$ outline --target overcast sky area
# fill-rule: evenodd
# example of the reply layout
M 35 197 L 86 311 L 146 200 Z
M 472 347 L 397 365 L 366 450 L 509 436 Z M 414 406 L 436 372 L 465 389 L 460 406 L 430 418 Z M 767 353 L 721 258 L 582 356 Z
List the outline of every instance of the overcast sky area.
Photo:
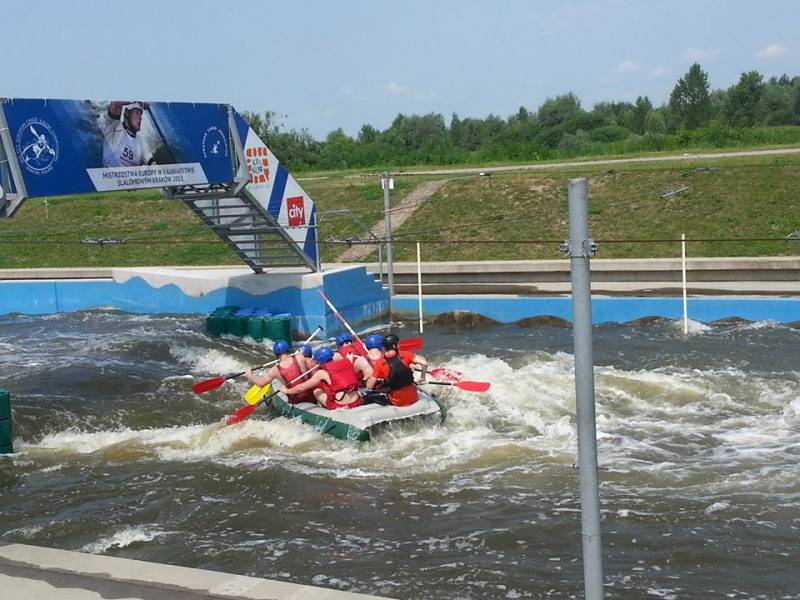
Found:
M 317 140 L 338 127 L 355 136 L 364 122 L 385 130 L 397 114 L 456 113 L 461 117 L 484 117 L 491 113 L 505 118 L 522 106 L 534 110 L 547 98 L 573 91 L 587 110 L 598 101 L 631 101 L 644 94 L 657 106 L 667 101 L 677 79 L 696 61 L 708 72 L 711 88 L 725 88 L 736 82 L 743 71 L 757 70 L 766 76 L 800 75 L 800 0 L 603 0 L 591 1 L 485 0 L 287 0 L 279 1 L 139 0 L 131 2 L 40 0 L 0 0 L 3 28 L 0 44 L 3 80 L 0 97 L 131 99 L 233 103 L 239 110 L 280 112 L 285 128 L 307 129 Z

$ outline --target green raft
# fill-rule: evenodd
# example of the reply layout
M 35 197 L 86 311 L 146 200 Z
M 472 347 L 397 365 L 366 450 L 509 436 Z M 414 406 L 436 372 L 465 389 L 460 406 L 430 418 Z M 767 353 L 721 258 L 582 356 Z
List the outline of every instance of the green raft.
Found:
M 345 440 L 368 441 L 377 429 L 396 423 L 423 419 L 443 423 L 448 412 L 442 403 L 432 395 L 420 389 L 418 402 L 406 407 L 386 406 L 378 404 L 367 404 L 351 409 L 328 410 L 316 404 L 307 402 L 289 404 L 286 396 L 280 392 L 273 398 L 270 409 L 274 415 L 290 418 L 298 418 L 304 423 L 316 428 L 323 433 Z

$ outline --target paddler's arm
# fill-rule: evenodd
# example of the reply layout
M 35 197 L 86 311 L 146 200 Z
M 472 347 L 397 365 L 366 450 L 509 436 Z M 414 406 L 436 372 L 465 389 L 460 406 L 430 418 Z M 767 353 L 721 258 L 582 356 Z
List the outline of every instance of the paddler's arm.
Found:
M 259 377 L 255 376 L 250 368 L 245 368 L 244 374 L 247 379 L 252 385 L 256 385 L 262 387 L 268 384 L 280 374 L 275 367 L 269 369 L 263 377 Z
M 415 354 L 412 363 L 421 366 L 420 372 L 421 372 L 419 383 L 425 383 L 428 366 L 427 360 L 420 355 Z
M 320 370 L 315 373 L 309 380 L 295 385 L 291 387 L 284 387 L 282 392 L 288 395 L 294 395 L 317 387 L 320 382 L 326 380 L 330 383 L 327 372 Z

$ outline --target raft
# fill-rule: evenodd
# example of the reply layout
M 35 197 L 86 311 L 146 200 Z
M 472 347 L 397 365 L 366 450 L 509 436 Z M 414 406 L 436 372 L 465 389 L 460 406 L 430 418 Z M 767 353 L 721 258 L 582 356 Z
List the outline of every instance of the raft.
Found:
M 414 420 L 423 420 L 443 423 L 447 415 L 446 407 L 434 396 L 419 388 L 419 400 L 412 405 L 404 407 L 398 407 L 390 405 L 367 404 L 351 409 L 328 410 L 314 403 L 308 402 L 289 404 L 286 394 L 278 393 L 272 400 L 270 410 L 276 416 L 291 418 L 298 418 L 304 423 L 316 428 L 321 432 L 343 440 L 368 441 L 377 430 L 396 423 Z

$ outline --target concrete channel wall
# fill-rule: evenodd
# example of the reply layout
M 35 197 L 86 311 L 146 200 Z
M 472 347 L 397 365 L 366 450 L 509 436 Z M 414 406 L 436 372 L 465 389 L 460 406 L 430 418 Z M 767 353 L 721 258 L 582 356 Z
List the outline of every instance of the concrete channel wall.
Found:
M 473 294 L 549 295 L 570 293 L 569 260 L 551 260 L 533 261 L 424 262 L 421 267 L 424 295 L 429 296 L 452 294 L 468 295 Z M 749 257 L 745 258 L 696 258 L 687 260 L 687 289 L 690 294 L 716 295 L 720 294 L 800 296 L 800 257 Z M 682 291 L 681 259 L 592 259 L 592 293 L 608 295 L 680 295 Z M 394 265 L 395 294 L 417 294 L 417 264 L 410 262 L 401 262 Z M 372 263 L 366 265 L 368 271 L 374 274 L 380 273 L 380 265 Z M 384 266 L 384 284 L 387 279 Z

